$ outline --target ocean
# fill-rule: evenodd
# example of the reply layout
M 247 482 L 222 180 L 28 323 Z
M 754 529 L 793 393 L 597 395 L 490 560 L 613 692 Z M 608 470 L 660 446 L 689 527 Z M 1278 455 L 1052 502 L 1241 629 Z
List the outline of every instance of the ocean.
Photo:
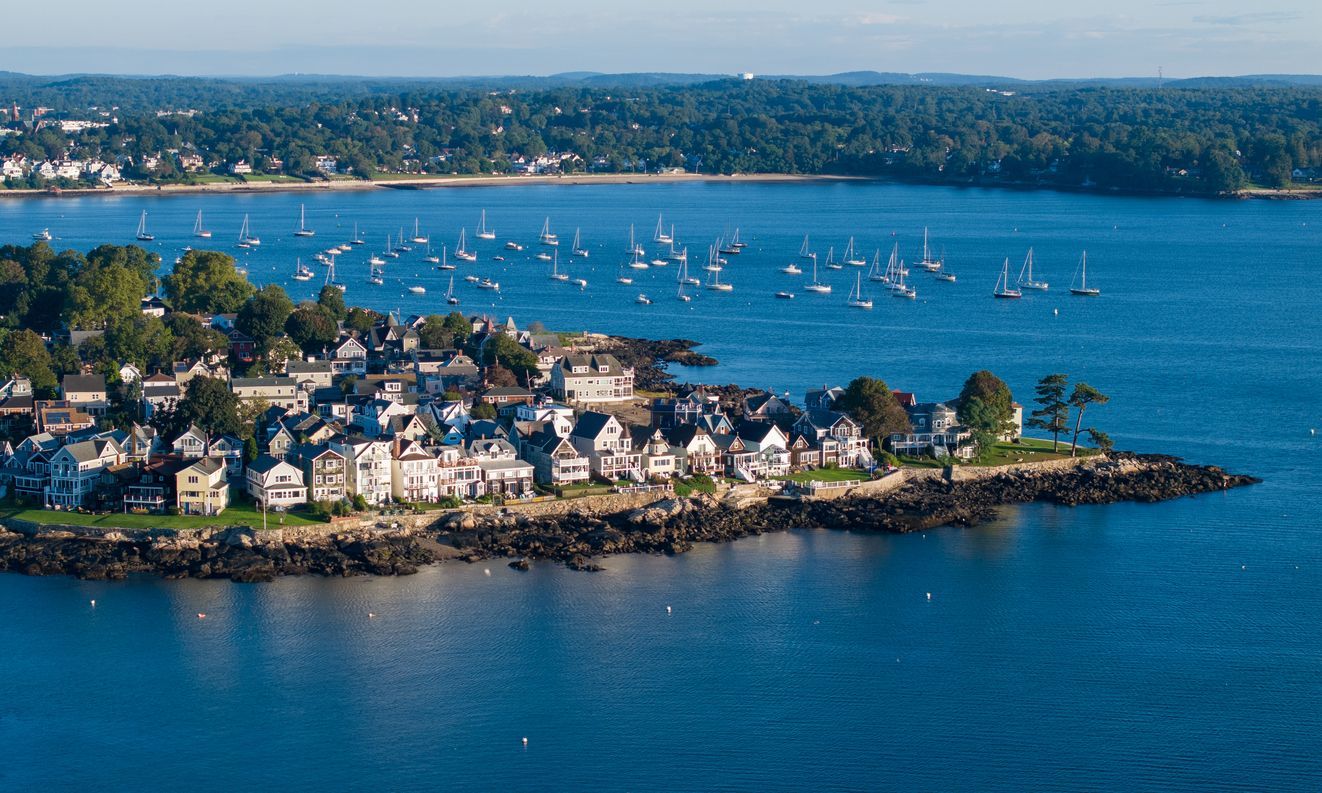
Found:
M 1264 477 L 1259 487 L 1155 505 L 1009 508 L 995 525 L 898 537 L 807 530 L 700 548 L 680 557 L 610 557 L 596 575 L 541 564 L 522 574 L 498 565 L 444 564 L 403 580 L 290 579 L 260 586 L 139 579 L 122 584 L 0 576 L 0 736 L 17 760 L 0 768 L 0 789 L 140 788 L 144 787 L 519 790 L 840 790 L 1315 789 L 1322 770 L 1322 489 L 1315 484 L 1322 414 L 1322 208 L 1314 202 L 1218 201 L 940 188 L 867 183 L 678 184 L 0 200 L 0 240 L 21 243 L 48 226 L 59 248 L 130 242 L 142 210 L 167 266 L 187 244 L 235 252 L 256 282 L 283 282 L 297 300 L 321 285 L 291 281 L 295 261 L 349 238 L 355 222 L 367 244 L 338 258 L 348 302 L 401 313 L 442 312 L 449 274 L 428 269 L 416 251 L 388 263 L 386 286 L 367 285 L 367 255 L 417 219 L 436 253 L 465 227 L 480 262 L 456 264 L 461 309 L 559 329 L 698 340 L 718 367 L 674 370 L 681 380 L 761 386 L 793 395 L 869 373 L 924 400 L 950 399 L 973 369 L 995 370 L 1025 403 L 1037 378 L 1059 370 L 1110 395 L 1087 419 L 1126 449 L 1174 454 Z M 918 300 L 893 300 L 862 277 L 873 311 L 845 307 L 857 268 L 818 271 L 832 295 L 802 292 L 809 275 L 782 275 L 806 235 L 823 263 L 829 246 L 838 260 L 851 234 L 859 251 L 918 259 L 924 226 L 958 281 L 944 284 L 913 268 Z M 676 300 L 675 265 L 628 272 L 636 282 L 617 285 L 631 225 L 648 250 L 659 212 L 689 249 L 691 274 L 702 278 L 706 247 L 736 228 L 749 247 L 720 273 L 733 293 L 694 289 L 692 303 Z M 1006 257 L 1013 277 L 1030 245 L 1047 291 L 1004 302 L 990 295 Z M 562 239 L 560 268 L 589 281 L 586 290 L 551 281 L 535 240 L 545 218 Z M 1066 294 L 1083 250 L 1096 300 Z M 246 253 L 232 247 L 245 212 L 263 245 Z M 472 240 L 481 209 L 501 241 Z M 500 280 L 499 294 L 471 289 L 467 273 Z M 576 227 L 592 253 L 588 260 L 567 257 Z M 316 238 L 294 238 L 301 203 Z M 199 209 L 213 239 L 190 236 Z M 528 247 L 520 254 L 500 248 L 512 236 Z

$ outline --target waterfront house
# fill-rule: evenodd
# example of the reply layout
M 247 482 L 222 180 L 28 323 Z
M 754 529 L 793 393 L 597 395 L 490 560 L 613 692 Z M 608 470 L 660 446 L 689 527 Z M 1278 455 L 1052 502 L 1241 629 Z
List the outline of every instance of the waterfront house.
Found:
M 204 458 L 195 461 L 178 471 L 175 476 L 176 507 L 181 514 L 192 515 L 212 516 L 221 514 L 228 505 L 229 487 L 226 477 L 227 469 L 223 460 L 215 458 Z
M 749 482 L 754 482 L 766 475 L 765 466 L 761 464 L 761 456 L 757 450 L 749 448 L 745 441 L 733 434 L 719 434 L 711 437 L 720 451 L 721 471 L 723 475 Z
M 533 493 L 534 467 L 523 459 L 478 459 L 477 464 L 482 473 L 482 480 L 488 494 L 510 497 L 518 497 Z
M 122 507 L 125 512 L 148 513 L 160 514 L 177 505 L 176 492 L 178 472 L 193 463 L 173 457 L 165 457 L 144 462 L 140 465 L 137 480 L 126 485 L 122 494 Z
M 118 442 L 109 438 L 80 441 L 62 446 L 50 458 L 50 478 L 45 490 L 45 502 L 48 507 L 60 509 L 70 509 L 85 505 L 90 499 L 98 479 L 103 471 L 108 467 L 122 464 L 125 459 L 124 451 Z
M 790 457 L 789 462 L 791 470 L 803 470 L 816 468 L 822 466 L 822 452 L 821 447 L 816 445 L 803 435 L 796 433 L 791 438 L 787 446 Z
M 707 430 L 695 424 L 685 424 L 673 428 L 665 432 L 666 440 L 677 458 L 677 468 L 685 475 L 711 475 L 720 472 L 720 450 Z
M 524 459 L 533 465 L 535 482 L 556 486 L 564 486 L 578 484 L 588 481 L 591 471 L 590 461 L 571 444 L 566 436 L 562 436 L 545 424 L 543 429 L 535 432 L 522 442 L 520 452 Z
M 638 428 L 633 431 L 632 436 L 633 448 L 639 453 L 644 476 L 648 479 L 668 479 L 676 475 L 679 469 L 678 455 L 672 450 L 664 433 L 660 429 L 646 428 Z
M 563 357 L 551 372 L 550 387 L 555 398 L 578 403 L 602 403 L 628 401 L 634 397 L 634 370 L 622 366 L 614 356 L 607 354 L 571 354 Z
M 352 496 L 360 495 L 370 504 L 378 505 L 390 501 L 392 489 L 392 468 L 391 463 L 392 445 L 389 441 L 372 439 L 361 436 L 340 436 L 329 441 L 328 445 L 345 459 L 347 493 Z
M 836 401 L 844 395 L 844 389 L 838 386 L 830 387 L 824 385 L 821 390 L 811 390 L 807 392 L 805 399 L 805 407 L 810 411 L 831 411 Z
M 589 459 L 591 469 L 596 475 L 608 480 L 633 479 L 637 481 L 643 478 L 640 455 L 632 451 L 632 438 L 614 416 L 589 410 L 580 416 L 569 438 L 576 449 Z
M 766 421 L 744 421 L 736 429 L 735 435 L 741 440 L 744 447 L 758 455 L 756 467 L 765 476 L 781 476 L 789 473 L 791 458 L 788 448 L 789 440 L 785 432 L 776 424 Z
M 479 460 L 475 460 L 458 447 L 442 447 L 435 450 L 439 475 L 438 484 L 439 497 L 478 498 L 485 494 L 486 488 L 484 473 Z
M 651 426 L 663 430 L 687 424 L 697 424 L 704 414 L 721 412 L 718 400 L 701 389 L 693 389 L 674 398 L 657 398 L 651 401 Z
M 911 432 L 892 434 L 888 439 L 888 445 L 895 454 L 918 456 L 930 455 L 938 458 L 952 456 L 967 458 L 976 453 L 971 443 L 972 431 L 959 423 L 956 411 L 945 403 L 915 403 L 907 409 L 911 425 Z
M 558 436 L 567 438 L 572 431 L 574 422 L 573 410 L 567 406 L 545 402 L 517 406 L 514 415 L 515 421 L 534 422 L 539 422 Z
M 301 470 L 286 461 L 277 459 L 268 455 L 262 455 L 247 466 L 246 477 L 247 491 L 254 501 L 268 509 L 280 509 L 301 504 L 306 501 L 307 491 Z
M 210 439 L 207 451 L 207 457 L 221 460 L 226 468 L 226 476 L 231 477 L 237 477 L 242 474 L 243 468 L 244 442 L 241 438 L 227 433 Z
M 398 439 L 394 443 L 391 461 L 391 491 L 394 498 L 405 502 L 434 502 L 440 499 L 440 472 L 437 457 L 418 442 Z
M 862 467 L 872 463 L 867 440 L 863 435 L 861 426 L 846 414 L 822 410 L 810 410 L 804 412 L 794 424 L 793 432 L 803 435 L 822 449 L 822 465 L 835 464 L 845 467 Z
M 313 444 L 309 443 L 296 446 L 289 453 L 286 459 L 301 469 L 307 488 L 307 500 L 312 502 L 321 501 L 340 501 L 347 496 L 346 467 L 344 457 L 327 443 Z
M 742 413 L 744 418 L 753 421 L 766 421 L 793 420 L 794 411 L 790 404 L 780 397 L 769 392 L 762 392 L 743 396 Z

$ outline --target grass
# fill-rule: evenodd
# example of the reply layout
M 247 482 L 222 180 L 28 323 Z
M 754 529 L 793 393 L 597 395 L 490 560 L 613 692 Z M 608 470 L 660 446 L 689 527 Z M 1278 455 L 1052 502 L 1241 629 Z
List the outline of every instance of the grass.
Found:
M 980 456 L 973 464 L 983 466 L 998 466 L 1026 462 L 1038 462 L 1065 459 L 1069 458 L 1069 443 L 1062 440 L 1058 452 L 1052 452 L 1052 441 L 1032 438 L 1022 438 L 1019 443 L 1003 442 L 995 444 L 990 451 Z M 1080 447 L 1078 451 L 1079 456 L 1088 456 L 1098 453 L 1095 449 Z
M 138 529 L 191 529 L 218 526 L 244 525 L 255 528 L 262 528 L 262 513 L 251 504 L 237 504 L 229 507 L 220 515 L 212 517 L 173 515 L 132 514 L 116 513 L 96 515 L 73 512 L 10 507 L 0 510 L 0 519 L 16 519 L 45 524 L 61 524 L 107 528 Z M 267 512 L 267 528 L 288 526 L 328 525 L 323 522 L 297 513 Z
M 796 482 L 796 483 L 819 482 L 866 481 L 870 478 L 869 474 L 863 470 L 844 468 L 821 468 L 812 470 L 793 473 L 775 478 L 780 480 Z
M 243 175 L 242 181 L 246 182 L 285 183 L 303 183 L 308 181 L 301 177 L 291 175 L 279 174 L 252 173 Z

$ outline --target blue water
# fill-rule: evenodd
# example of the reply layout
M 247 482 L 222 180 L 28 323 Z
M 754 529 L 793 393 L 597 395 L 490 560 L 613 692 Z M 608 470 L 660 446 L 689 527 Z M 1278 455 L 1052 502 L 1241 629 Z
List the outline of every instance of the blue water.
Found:
M 1315 484 L 1322 420 L 1321 204 L 1098 197 L 875 185 L 688 185 L 533 187 L 311 195 L 140 197 L 0 202 L 0 239 L 21 242 L 48 225 L 62 248 L 129 240 L 144 207 L 167 262 L 186 244 L 198 208 L 225 248 L 247 211 L 264 246 L 244 258 L 254 280 L 285 279 L 295 261 L 346 237 L 355 220 L 370 242 L 419 218 L 438 244 L 485 209 L 498 232 L 531 243 L 548 213 L 566 248 L 577 224 L 594 250 L 589 263 L 561 260 L 588 290 L 550 283 L 547 264 L 512 259 L 459 266 L 502 281 L 500 296 L 463 289 L 464 305 L 558 328 L 697 339 L 722 365 L 680 375 L 793 392 L 869 372 L 924 398 L 948 398 L 973 368 L 998 371 L 1024 400 L 1039 376 L 1060 369 L 1112 395 L 1091 419 L 1125 448 L 1168 452 L 1264 476 L 1257 488 L 1157 505 L 1012 509 L 994 526 L 888 538 L 809 530 L 702 548 L 679 558 L 612 558 L 597 576 L 541 565 L 526 575 L 495 566 L 444 565 L 404 580 L 288 580 L 261 586 L 145 580 L 116 584 L 0 576 L 0 739 L 21 762 L 0 765 L 0 789 L 190 787 L 710 790 L 827 789 L 1315 789 L 1322 774 L 1322 489 Z M 960 280 L 948 286 L 915 274 L 920 298 L 913 304 L 876 293 L 870 314 L 843 307 L 853 269 L 828 274 L 836 294 L 818 298 L 779 272 L 808 232 L 820 253 L 854 235 L 868 254 L 898 238 L 904 257 L 915 260 L 925 224 Z M 674 267 L 633 273 L 633 287 L 613 283 L 631 222 L 646 241 L 661 210 L 694 252 L 734 225 L 752 247 L 721 274 L 736 291 L 674 300 Z M 443 277 L 406 258 L 388 266 L 397 281 L 368 287 L 362 250 L 340 263 L 350 301 L 407 312 L 442 309 Z M 1029 244 L 1053 291 L 1008 303 L 989 296 L 1004 257 L 1015 272 Z M 1064 293 L 1083 247 L 1102 299 L 1072 299 Z M 301 201 L 317 238 L 292 239 Z M 792 303 L 770 297 L 786 287 L 801 293 Z M 423 299 L 402 291 L 411 282 L 429 286 Z M 632 304 L 640 290 L 657 300 L 650 308 Z M 316 287 L 288 282 L 297 297 Z

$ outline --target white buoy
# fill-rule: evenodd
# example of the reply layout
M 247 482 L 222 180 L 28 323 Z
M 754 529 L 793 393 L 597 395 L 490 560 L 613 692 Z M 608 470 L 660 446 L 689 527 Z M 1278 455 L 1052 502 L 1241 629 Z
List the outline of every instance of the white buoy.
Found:
M 369 612 L 368 615 L 369 619 L 375 618 L 376 617 L 375 613 Z
M 1315 437 L 1316 433 L 1316 428 L 1310 428 L 1310 435 Z
M 672 612 L 672 607 L 668 605 L 667 604 L 666 609 L 667 614 L 671 614 Z
M 523 746 L 527 746 L 528 742 L 528 738 L 523 736 L 522 741 Z
M 1059 309 L 1057 308 L 1055 309 L 1053 309 L 1053 315 L 1059 315 Z
M 491 572 L 489 568 L 485 568 L 487 569 L 484 569 L 484 575 L 488 576 L 488 578 L 491 574 Z
M 926 599 L 931 602 L 932 596 L 932 595 L 929 591 L 927 594 L 926 592 Z
M 95 608 L 96 606 L 96 600 L 94 599 L 93 598 L 90 602 L 91 607 Z
M 199 620 L 207 618 L 205 613 L 198 612 L 200 613 L 197 613 L 197 617 Z

